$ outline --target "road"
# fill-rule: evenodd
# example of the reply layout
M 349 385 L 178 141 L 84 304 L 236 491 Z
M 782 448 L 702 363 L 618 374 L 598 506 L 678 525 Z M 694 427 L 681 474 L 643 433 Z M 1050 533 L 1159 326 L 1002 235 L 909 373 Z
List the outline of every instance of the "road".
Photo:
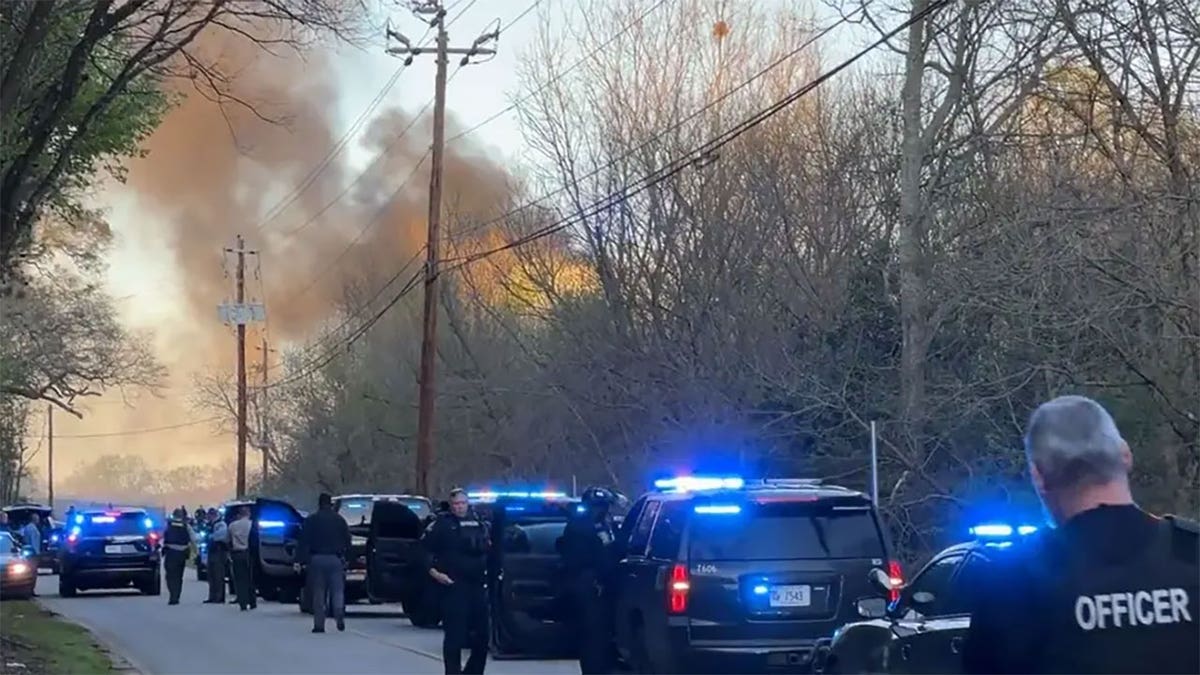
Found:
M 88 591 L 68 600 L 57 596 L 57 577 L 43 576 L 38 580 L 39 601 L 47 608 L 91 630 L 98 639 L 144 674 L 227 673 L 442 673 L 441 631 L 413 628 L 393 606 L 352 605 L 349 609 L 346 633 L 337 632 L 331 620 L 324 635 L 311 634 L 311 618 L 301 614 L 295 604 L 261 602 L 255 611 L 240 612 L 236 605 L 215 606 L 202 604 L 208 587 L 194 580 L 194 573 L 185 582 L 181 605 L 168 607 L 166 596 L 148 597 L 129 591 Z M 576 661 L 489 661 L 488 673 L 544 675 L 579 672 Z

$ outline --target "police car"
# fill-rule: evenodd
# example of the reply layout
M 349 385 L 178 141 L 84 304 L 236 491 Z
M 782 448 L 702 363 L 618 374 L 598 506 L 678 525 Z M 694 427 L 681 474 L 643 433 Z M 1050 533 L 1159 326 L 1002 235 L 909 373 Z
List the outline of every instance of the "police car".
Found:
M 834 634 L 832 642 L 818 659 L 817 669 L 825 673 L 962 673 L 961 652 L 969 624 L 975 590 L 988 583 L 988 567 L 995 552 L 1019 543 L 1020 539 L 1037 531 L 1037 526 L 1002 523 L 984 523 L 970 529 L 974 540 L 952 546 L 936 554 L 908 584 L 900 586 L 882 570 L 872 570 L 870 577 L 876 592 L 875 598 L 861 598 L 858 604 L 859 614 L 869 619 L 845 625 Z M 884 600 L 886 594 L 893 596 L 890 602 Z
M 562 582 L 564 572 L 559 543 L 568 522 L 580 509 L 580 501 L 563 493 L 545 490 L 488 491 L 468 493 L 478 516 L 489 524 L 492 541 L 488 563 L 488 584 L 491 634 L 489 642 L 491 654 L 496 658 L 538 657 L 546 658 L 570 656 L 576 651 L 567 625 Z
M 227 501 L 219 510 L 227 523 L 233 523 L 241 507 L 249 507 L 252 523 L 249 546 L 253 578 L 257 594 L 267 601 L 298 601 L 303 583 L 301 576 L 295 572 L 294 566 L 304 514 L 283 499 L 261 498 Z
M 615 576 L 615 634 L 618 654 L 636 673 L 692 672 L 717 669 L 735 672 L 809 669 L 817 643 L 857 615 L 856 600 L 873 594 L 867 574 L 878 566 L 897 578 L 901 575 L 871 500 L 862 493 L 816 480 L 788 479 L 749 480 L 734 476 L 683 476 L 655 481 L 656 490 L 639 498 L 627 515 L 616 544 L 620 557 Z
M 415 560 L 413 550 L 422 530 L 422 523 L 432 515 L 432 502 L 426 497 L 402 494 L 350 494 L 333 497 L 334 510 L 346 521 L 351 533 L 351 549 L 347 565 L 345 588 L 345 599 L 348 604 L 367 598 L 372 604 L 387 602 L 402 602 L 404 593 L 392 590 L 387 573 L 391 568 L 389 564 L 399 560 L 408 565 Z M 311 599 L 305 587 L 301 589 L 300 610 L 306 614 L 312 611 Z M 416 524 L 410 516 L 414 516 L 421 522 Z
M 59 550 L 59 595 L 65 598 L 74 597 L 79 590 L 124 588 L 132 586 L 147 595 L 161 595 L 161 545 L 160 536 L 154 520 L 144 509 L 130 508 L 115 508 L 101 511 L 83 511 L 76 514 L 65 539 L 65 545 Z

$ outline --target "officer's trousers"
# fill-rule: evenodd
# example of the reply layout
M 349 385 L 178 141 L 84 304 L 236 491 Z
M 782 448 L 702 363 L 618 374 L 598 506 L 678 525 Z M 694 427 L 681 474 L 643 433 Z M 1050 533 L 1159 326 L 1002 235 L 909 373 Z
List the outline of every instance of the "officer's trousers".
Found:
M 463 581 L 457 581 L 443 589 L 443 658 L 447 675 L 463 673 L 467 675 L 481 675 L 484 671 L 488 649 L 489 631 L 488 609 L 485 589 L 482 584 Z M 464 667 L 462 664 L 462 649 L 470 647 L 470 655 Z
M 188 557 L 188 550 L 164 549 L 164 568 L 170 604 L 178 604 L 181 596 L 184 574 Z
M 580 672 L 584 675 L 598 675 L 611 672 L 612 638 L 606 599 L 593 579 L 585 578 L 569 582 L 567 588 L 569 603 L 572 613 L 572 627 L 579 654 Z
M 207 562 L 208 601 L 214 603 L 225 603 L 226 566 L 227 553 L 224 545 L 214 545 L 209 547 Z
M 252 569 L 248 550 L 235 550 L 231 554 L 233 580 L 236 591 L 237 603 L 243 610 L 256 607 L 256 599 L 253 586 Z
M 309 596 L 312 600 L 314 628 L 324 630 L 327 608 L 339 624 L 344 621 L 345 601 L 345 567 L 340 557 L 333 555 L 313 555 L 307 567 L 307 582 L 309 586 Z

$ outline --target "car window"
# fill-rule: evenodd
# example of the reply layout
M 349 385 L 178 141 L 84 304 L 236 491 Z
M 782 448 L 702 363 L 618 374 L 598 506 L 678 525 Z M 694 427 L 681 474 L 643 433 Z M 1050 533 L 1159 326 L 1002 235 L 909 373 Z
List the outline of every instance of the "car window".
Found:
M 950 592 L 950 582 L 957 566 L 962 560 L 963 554 L 953 554 L 934 561 L 925 567 L 919 575 L 905 590 L 905 598 L 911 598 L 916 592 L 929 592 L 936 598 L 932 604 L 921 607 L 918 611 L 925 616 L 935 616 L 941 613 L 941 606 L 947 599 Z
M 370 498 L 350 498 L 340 500 L 338 505 L 337 512 L 350 526 L 363 525 L 370 524 L 373 510 L 373 500 Z
M 937 603 L 940 614 L 966 614 L 970 613 L 975 601 L 975 596 L 981 585 L 987 583 L 990 561 L 977 554 L 972 554 L 954 577 L 950 589 L 942 600 Z
M 86 515 L 81 526 L 81 533 L 85 536 L 120 536 L 143 535 L 150 529 L 147 525 L 148 516 L 144 513 L 128 512 L 115 515 L 99 513 Z
M 554 556 L 558 555 L 557 542 L 564 532 L 566 526 L 565 522 L 548 522 L 510 525 L 506 527 L 502 543 L 503 550 L 507 553 L 543 555 Z
M 774 502 L 758 504 L 752 503 L 741 505 L 738 512 L 701 515 L 692 518 L 690 541 L 690 557 L 694 560 L 751 560 L 885 558 L 882 537 L 868 508 L 837 509 L 809 502 Z
M 664 502 L 660 508 L 659 516 L 652 530 L 649 553 L 650 557 L 660 559 L 673 560 L 678 557 L 689 506 L 687 501 L 674 501 Z
M 661 502 L 653 500 L 648 501 L 633 529 L 627 550 L 628 555 L 641 556 L 645 554 L 654 522 L 661 506 Z

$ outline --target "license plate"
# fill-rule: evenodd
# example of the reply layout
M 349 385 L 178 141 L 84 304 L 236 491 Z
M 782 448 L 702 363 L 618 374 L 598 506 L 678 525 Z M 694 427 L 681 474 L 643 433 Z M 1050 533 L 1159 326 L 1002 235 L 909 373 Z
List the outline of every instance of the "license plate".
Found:
M 811 605 L 811 590 L 809 585 L 788 585 L 786 586 L 775 586 L 771 588 L 769 600 L 771 607 L 806 607 Z
M 105 545 L 105 554 L 127 554 L 135 552 L 135 547 L 131 545 Z
M 360 570 L 351 570 L 346 573 L 346 580 L 351 581 L 360 581 L 365 580 L 366 571 Z

